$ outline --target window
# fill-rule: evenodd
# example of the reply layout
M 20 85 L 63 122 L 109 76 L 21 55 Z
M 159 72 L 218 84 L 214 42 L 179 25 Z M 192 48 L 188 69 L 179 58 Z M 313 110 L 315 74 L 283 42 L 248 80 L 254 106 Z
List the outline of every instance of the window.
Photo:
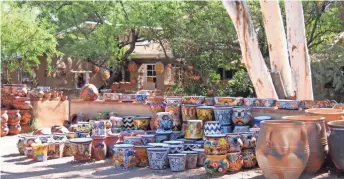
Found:
M 234 72 L 233 70 L 226 70 L 223 68 L 218 68 L 218 74 L 220 75 L 220 79 L 222 80 L 231 79 L 233 78 Z
M 148 65 L 147 66 L 147 82 L 156 82 L 156 76 L 155 65 L 150 64 Z

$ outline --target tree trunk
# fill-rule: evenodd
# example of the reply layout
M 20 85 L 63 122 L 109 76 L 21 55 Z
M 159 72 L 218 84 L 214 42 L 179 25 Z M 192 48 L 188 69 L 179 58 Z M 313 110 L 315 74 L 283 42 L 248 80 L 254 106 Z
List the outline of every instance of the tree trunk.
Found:
M 287 28 L 288 51 L 289 51 L 291 67 L 293 82 L 296 93 L 296 99 L 301 100 L 313 100 L 313 93 L 311 71 L 310 62 L 310 58 L 308 52 L 305 30 L 303 10 L 301 1 L 285 1 L 286 22 Z
M 258 44 L 257 36 L 255 32 L 251 17 L 248 11 L 247 4 L 243 1 L 229 1 L 223 0 L 223 4 L 227 12 L 232 20 L 236 30 L 240 44 L 243 59 L 250 77 L 255 89 L 256 94 L 258 98 L 271 98 L 278 99 L 272 80 L 261 53 Z
M 261 11 L 262 11 L 267 39 L 270 59 L 271 69 L 272 72 L 280 72 L 283 84 L 287 98 L 295 95 L 292 83 L 291 67 L 290 66 L 288 56 L 287 42 L 280 9 L 278 1 L 265 0 L 260 0 Z

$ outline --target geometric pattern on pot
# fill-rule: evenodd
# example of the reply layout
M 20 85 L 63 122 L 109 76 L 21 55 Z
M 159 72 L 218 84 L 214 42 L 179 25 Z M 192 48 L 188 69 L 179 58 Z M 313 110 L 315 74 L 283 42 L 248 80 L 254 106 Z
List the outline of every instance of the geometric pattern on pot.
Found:
M 124 116 L 122 117 L 123 121 L 123 128 L 126 130 L 134 130 L 135 128 L 135 124 L 134 126 L 133 120 L 134 116 Z
M 181 153 L 184 151 L 184 146 L 182 145 L 168 145 L 169 150 L 170 152 L 168 153 L 172 154 Z
M 204 133 L 207 137 L 207 135 L 217 134 L 221 134 L 221 126 L 219 122 L 217 121 L 207 121 L 204 126 Z
M 279 100 L 276 102 L 276 106 L 280 109 L 298 110 L 301 106 L 301 101 L 297 100 Z
M 180 171 L 184 171 L 185 170 L 186 160 L 186 155 L 188 154 L 169 154 L 168 156 L 169 160 L 169 164 L 170 164 L 171 171 L 176 171 L 176 172 Z
M 220 106 L 242 106 L 243 104 L 243 98 L 241 97 L 216 97 L 214 98 L 215 102 L 215 105 Z
M 167 156 L 169 152 L 169 149 L 167 148 L 148 148 L 147 150 L 149 162 L 150 168 L 154 170 L 158 170 L 165 169 L 167 168 L 168 160 Z
M 232 116 L 232 120 L 234 124 L 241 125 L 245 125 L 249 124 L 249 121 L 250 123 L 252 117 L 250 112 L 248 110 L 250 109 L 242 108 L 234 108 L 233 111 Z
M 273 107 L 275 103 L 275 100 L 273 99 L 266 99 L 250 98 L 244 98 L 244 105 L 247 107 Z
M 219 121 L 221 125 L 228 125 L 232 124 L 231 117 L 233 109 L 232 107 L 215 107 L 214 112 L 216 122 L 217 121 Z
M 193 151 L 193 149 L 201 148 L 201 145 L 199 144 L 185 143 L 183 144 L 184 148 L 184 151 Z

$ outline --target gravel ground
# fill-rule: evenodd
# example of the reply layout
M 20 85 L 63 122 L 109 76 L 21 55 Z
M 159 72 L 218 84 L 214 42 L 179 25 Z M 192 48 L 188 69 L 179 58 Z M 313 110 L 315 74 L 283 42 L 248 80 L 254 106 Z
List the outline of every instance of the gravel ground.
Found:
M 170 172 L 169 170 L 155 171 L 148 168 L 137 168 L 126 171 L 117 171 L 113 168 L 111 160 L 109 159 L 102 161 L 83 163 L 73 162 L 73 157 L 66 157 L 59 159 L 55 159 L 44 162 L 36 162 L 30 159 L 28 159 L 24 156 L 19 154 L 16 147 L 17 137 L 15 136 L 7 136 L 0 139 L 1 153 L 1 179 L 42 178 L 46 178 L 50 179 L 57 178 L 105 178 L 128 179 L 128 178 L 135 179 L 145 178 L 150 179 L 174 179 L 178 178 L 199 179 L 213 178 L 211 176 L 207 175 L 203 167 L 196 169 L 188 170 L 184 172 Z M 259 179 L 264 178 L 260 169 L 256 168 L 257 169 L 244 170 L 240 172 L 228 174 L 217 178 Z M 338 178 L 338 174 L 334 172 L 332 173 L 324 169 L 315 175 L 309 176 L 302 176 L 301 178 L 307 179 L 311 178 L 313 179 Z

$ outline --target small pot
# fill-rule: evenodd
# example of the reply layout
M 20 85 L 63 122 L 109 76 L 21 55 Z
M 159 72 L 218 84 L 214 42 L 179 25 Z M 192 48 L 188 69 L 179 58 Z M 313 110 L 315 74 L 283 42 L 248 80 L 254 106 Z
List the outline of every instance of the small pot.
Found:
M 187 128 L 185 132 L 185 138 L 188 139 L 202 139 L 203 137 L 203 121 L 201 120 L 188 120 L 187 123 Z
M 181 153 L 187 154 L 186 159 L 186 169 L 193 169 L 197 167 L 197 159 L 198 153 L 195 151 L 184 151 Z
M 197 115 L 198 119 L 204 121 L 202 122 L 209 121 L 213 121 L 214 119 L 214 107 L 212 106 L 200 106 L 196 108 Z
M 139 134 L 141 135 L 137 135 L 137 136 L 142 138 L 142 141 L 143 145 L 147 145 L 149 143 L 155 143 L 155 134 Z
M 48 144 L 40 144 L 42 143 L 34 144 L 36 143 L 32 144 L 33 160 L 38 161 L 47 161 L 48 159 Z
M 150 146 L 146 146 L 140 145 L 142 146 L 134 146 L 134 149 L 136 153 L 135 155 L 137 163 L 137 165 L 135 166 L 141 167 L 145 167 L 149 165 L 148 162 L 147 148 L 151 147 Z
M 251 122 L 252 118 L 251 113 L 250 114 L 249 109 L 243 108 L 235 108 L 233 109 L 232 118 L 232 122 L 236 125 L 247 125 Z
M 229 149 L 228 147 L 228 152 L 232 153 L 235 152 L 240 152 L 243 146 L 243 143 L 241 139 L 239 134 L 233 133 L 229 133 L 227 134 L 226 135 L 226 139 L 228 143 Z
M 245 149 L 242 151 L 243 161 L 243 166 L 241 167 L 246 168 L 253 168 L 257 166 L 257 161 L 254 149 Z
M 168 159 L 167 155 L 169 154 L 169 148 L 148 148 L 147 150 L 148 154 L 149 164 L 150 168 L 154 170 L 159 170 L 166 169 L 168 164 Z
M 235 152 L 233 153 L 227 153 L 227 158 L 229 162 L 229 171 L 232 172 L 236 172 L 240 171 L 241 167 L 242 169 L 243 163 L 243 158 L 240 152 Z
M 233 108 L 231 107 L 215 107 L 214 112 L 216 122 L 217 120 L 220 124 L 221 125 L 231 125 L 232 123 L 231 117 L 232 117 Z
M 229 163 L 226 155 L 206 155 L 206 158 L 204 163 L 204 167 L 207 173 L 214 175 L 222 175 L 226 174 L 229 168 Z
M 168 154 L 169 163 L 171 171 L 174 172 L 178 172 L 185 171 L 186 165 L 186 160 L 187 154 L 179 153 L 177 154 Z
M 101 160 L 105 159 L 107 152 L 107 150 L 105 142 L 104 143 L 105 137 L 92 137 L 93 141 L 92 139 L 92 149 L 91 154 L 93 159 L 97 160 Z
M 204 149 L 194 149 L 192 150 L 198 153 L 197 158 L 197 166 L 203 166 L 204 164 L 205 158 L 206 160 L 206 155 Z
M 185 121 L 195 119 L 197 119 L 197 115 L 196 111 L 197 105 L 189 104 L 183 104 L 182 107 L 182 120 Z
M 213 134 L 215 135 L 210 135 L 206 136 L 206 140 L 204 143 L 204 149 L 206 154 L 209 155 L 224 155 L 227 153 L 228 149 L 228 143 L 226 139 L 226 135 L 224 134 Z
M 131 144 L 135 146 L 139 145 L 143 145 L 142 138 L 143 137 L 135 136 L 125 136 L 124 139 L 124 144 Z
M 91 138 L 78 138 L 74 139 L 70 139 L 71 144 L 74 157 L 74 160 L 77 161 L 82 161 L 80 162 L 89 161 L 91 158 L 92 140 Z
M 130 144 L 118 144 L 113 146 L 113 155 L 112 159 L 114 163 L 116 169 L 123 170 L 125 170 L 133 168 L 137 163 L 135 156 L 136 155 L 136 151 L 134 150 L 134 146 Z

